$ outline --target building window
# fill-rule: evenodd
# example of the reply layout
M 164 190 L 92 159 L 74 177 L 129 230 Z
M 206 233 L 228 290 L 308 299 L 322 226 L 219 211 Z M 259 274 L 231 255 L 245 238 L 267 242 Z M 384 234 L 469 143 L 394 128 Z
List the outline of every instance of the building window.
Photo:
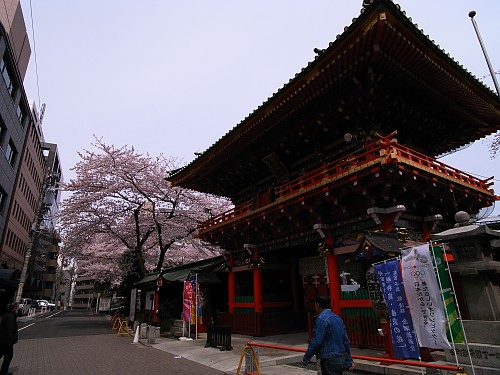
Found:
M 23 126 L 24 115 L 24 111 L 22 110 L 21 105 L 18 105 L 16 110 L 16 114 L 20 122 L 21 126 Z
M 3 121 L 0 118 L 0 149 L 2 146 L 5 135 L 7 131 L 6 127 Z
M 10 73 L 9 72 L 7 64 L 4 59 L 3 57 L 0 61 L 0 71 L 3 77 L 5 83 L 9 92 L 12 96 L 13 90 L 14 88 Z
M 15 166 L 14 165 L 16 161 L 17 153 L 17 151 L 11 139 L 8 144 L 6 148 L 5 155 L 7 160 L 11 166 Z
M 4 208 L 6 200 L 7 200 L 7 196 L 4 190 L 0 187 L 0 213 L 3 213 Z

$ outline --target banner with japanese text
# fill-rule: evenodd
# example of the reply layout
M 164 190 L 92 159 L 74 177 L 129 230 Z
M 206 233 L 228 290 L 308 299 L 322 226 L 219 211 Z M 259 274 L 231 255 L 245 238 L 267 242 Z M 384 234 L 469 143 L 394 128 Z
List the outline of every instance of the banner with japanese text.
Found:
M 200 300 L 200 297 L 198 279 L 197 274 L 193 275 L 188 276 L 188 282 L 190 282 L 192 286 L 193 296 L 193 310 L 194 308 L 192 319 L 192 323 L 195 323 L 195 319 L 197 318 L 199 323 L 202 323 L 202 304 Z
M 412 247 L 408 253 L 402 257 L 402 273 L 405 292 L 410 308 L 410 312 L 413 322 L 415 332 L 420 346 L 430 348 L 442 349 L 451 347 L 446 335 L 447 322 L 444 307 L 429 248 L 429 244 L 420 245 Z
M 182 314 L 184 322 L 191 322 L 192 320 L 192 316 L 193 294 L 192 286 L 191 282 L 185 281 L 184 282 L 183 303 L 183 314 Z
M 446 268 L 446 262 L 444 259 L 444 250 L 442 246 L 434 246 L 432 249 L 434 256 L 436 269 L 437 269 L 443 297 L 445 305 L 445 309 L 449 325 L 448 336 L 449 339 L 456 343 L 464 343 L 465 339 L 461 323 L 458 317 L 458 311 L 452 288 L 451 280 Z M 450 335 L 450 330 L 451 332 L 451 338 Z
M 420 354 L 410 314 L 408 310 L 408 304 L 405 296 L 399 261 L 396 259 L 374 265 L 375 273 L 380 285 L 385 300 L 388 307 L 391 336 L 394 350 L 395 358 L 404 359 L 409 358 L 416 359 L 420 359 Z

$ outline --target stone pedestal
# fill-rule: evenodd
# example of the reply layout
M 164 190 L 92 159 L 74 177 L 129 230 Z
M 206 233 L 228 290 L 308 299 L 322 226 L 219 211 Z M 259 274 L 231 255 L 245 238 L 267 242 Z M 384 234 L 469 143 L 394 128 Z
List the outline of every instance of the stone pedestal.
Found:
M 465 332 L 468 344 L 468 350 L 466 344 L 455 344 L 455 349 L 447 349 L 445 352 L 447 362 L 454 363 L 458 362 L 465 370 L 467 374 L 472 374 L 471 365 L 471 360 L 476 375 L 496 375 L 500 374 L 500 321 L 482 321 L 468 320 L 463 322 Z
M 462 295 L 464 299 L 463 304 L 467 310 L 461 314 L 471 320 L 500 321 L 500 289 L 498 285 L 498 279 L 500 272 L 500 263 L 493 247 L 492 241 L 500 239 L 500 231 L 493 230 L 485 225 L 471 224 L 469 215 L 461 210 L 455 216 L 457 222 L 455 228 L 431 235 L 432 240 L 448 243 L 455 260 L 450 264 L 450 270 L 452 274 L 459 275 Z
M 450 265 L 450 272 L 460 279 L 460 294 L 463 298 L 462 305 L 466 310 L 460 314 L 467 317 L 471 320 L 464 320 L 463 323 L 467 344 L 455 344 L 455 348 L 446 350 L 446 360 L 452 363 L 457 363 L 465 369 L 467 374 L 472 374 L 472 364 L 476 375 L 487 375 L 500 374 L 500 289 L 498 285 L 498 279 L 500 272 L 500 263 L 498 259 L 498 248 L 494 248 L 493 241 L 500 240 L 500 231 L 493 230 L 485 225 L 471 224 L 469 216 L 466 212 L 460 211 L 455 216 L 457 222 L 454 228 L 431 236 L 432 240 L 448 243 L 453 255 L 454 261 Z

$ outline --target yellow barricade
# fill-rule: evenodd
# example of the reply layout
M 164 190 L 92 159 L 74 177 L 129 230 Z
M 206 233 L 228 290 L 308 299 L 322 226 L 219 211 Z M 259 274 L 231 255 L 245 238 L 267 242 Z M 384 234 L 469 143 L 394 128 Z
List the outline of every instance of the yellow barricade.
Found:
M 243 360 L 245 356 L 246 349 L 250 350 L 253 362 L 254 365 L 257 371 L 257 373 L 248 373 L 248 375 L 260 375 L 260 368 L 256 353 L 255 352 L 253 347 L 249 345 L 245 345 L 242 350 L 242 352 L 237 370 L 236 375 L 240 375 L 240 371 Z
M 122 321 L 122 319 L 118 316 L 116 317 L 114 317 L 112 321 L 112 329 L 115 330 L 119 329 L 120 325 Z
M 128 324 L 126 320 L 121 320 L 117 333 L 117 337 L 119 335 L 125 335 L 132 336 L 129 331 Z

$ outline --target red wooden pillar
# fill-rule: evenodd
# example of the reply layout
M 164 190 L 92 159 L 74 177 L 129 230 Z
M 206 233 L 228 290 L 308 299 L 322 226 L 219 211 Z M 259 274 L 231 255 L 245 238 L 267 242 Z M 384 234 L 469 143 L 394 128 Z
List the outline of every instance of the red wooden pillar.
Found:
M 235 301 L 235 274 L 233 270 L 233 259 L 232 255 L 228 255 L 226 262 L 227 263 L 228 275 L 228 312 L 230 313 L 234 313 L 235 305 L 234 307 Z
M 385 353 L 381 357 L 394 359 L 395 358 L 390 329 L 390 324 L 388 320 L 384 318 L 381 318 L 380 321 L 382 331 L 384 335 L 383 337 L 384 341 L 384 345 Z
M 340 284 L 338 258 L 333 254 L 334 244 L 334 240 L 330 230 L 330 226 L 327 224 L 315 224 L 314 227 L 320 234 L 324 240 L 326 247 L 326 251 L 321 255 L 326 256 L 327 264 L 327 270 L 329 286 L 329 297 L 332 311 L 338 315 L 342 314 L 340 305 L 341 297 L 341 288 Z
M 387 233 L 391 231 L 395 223 L 406 209 L 404 205 L 397 205 L 392 207 L 386 208 L 373 207 L 368 209 L 366 213 L 370 214 L 375 221 L 380 227 L 383 231 Z
M 430 240 L 431 233 L 435 228 L 438 223 L 438 222 L 442 220 L 442 216 L 438 214 L 437 215 L 433 215 L 431 216 L 425 217 L 422 224 L 422 228 L 423 242 L 426 242 Z
M 154 296 L 153 308 L 152 315 L 153 313 L 152 319 L 152 323 L 155 323 L 155 325 L 158 321 L 159 300 L 159 291 L 160 287 L 158 286 L 157 285 Z
M 341 288 L 339 276 L 340 272 L 339 271 L 338 260 L 336 256 L 330 253 L 327 257 L 327 264 L 329 285 L 330 301 L 331 307 L 333 312 L 338 315 L 341 315 L 340 300 L 341 302 Z
M 254 310 L 257 314 L 262 312 L 263 301 L 262 280 L 262 274 L 260 266 L 260 262 L 259 249 L 252 245 L 244 245 L 244 247 L 252 252 L 253 275 L 254 303 Z
M 293 305 L 293 311 L 298 313 L 299 309 L 299 299 L 298 295 L 297 278 L 297 273 L 295 270 L 295 259 L 292 258 L 292 262 L 290 272 L 290 282 L 292 295 Z

